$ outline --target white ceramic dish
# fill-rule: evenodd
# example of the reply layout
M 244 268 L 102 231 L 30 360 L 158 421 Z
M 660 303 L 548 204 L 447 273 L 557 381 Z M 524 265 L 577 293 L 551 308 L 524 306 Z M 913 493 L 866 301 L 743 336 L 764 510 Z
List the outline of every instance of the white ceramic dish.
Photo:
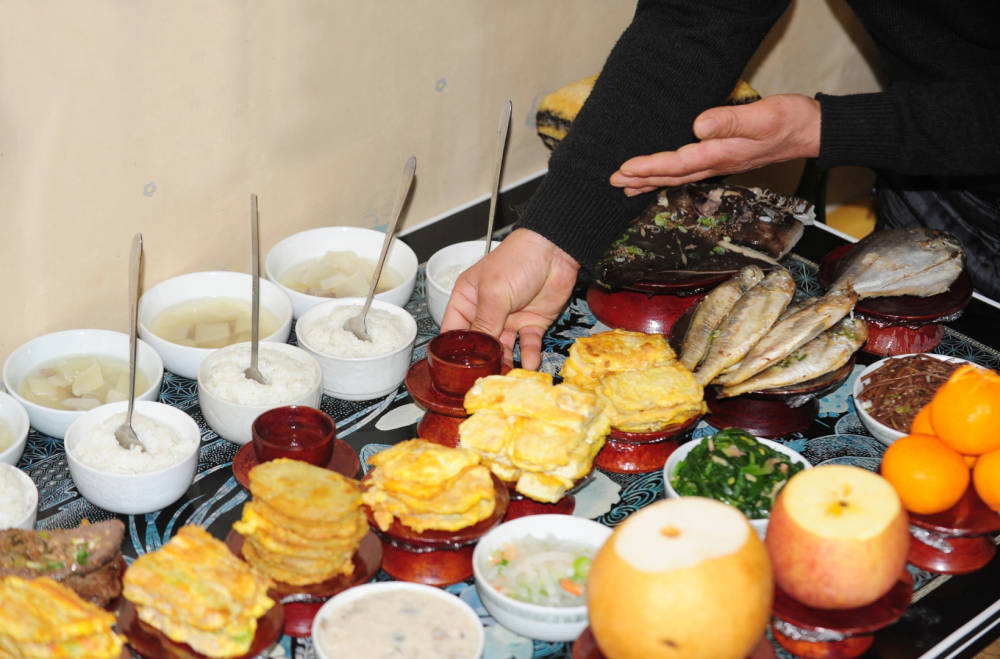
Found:
M 297 396 L 279 398 L 258 404 L 240 404 L 224 398 L 204 385 L 214 365 L 235 353 L 244 353 L 248 364 L 250 343 L 238 343 L 215 351 L 202 362 L 198 376 L 198 395 L 200 407 L 208 425 L 223 438 L 240 445 L 250 442 L 252 438 L 252 423 L 261 413 L 284 405 L 298 405 L 318 408 L 321 402 L 323 381 L 320 365 L 312 355 L 303 349 L 288 344 L 270 343 L 260 343 L 259 355 L 271 352 L 282 354 L 303 363 L 300 373 L 310 380 L 307 392 Z
M 293 304 L 295 319 L 301 318 L 308 309 L 332 298 L 308 295 L 284 286 L 280 280 L 284 273 L 294 265 L 324 256 L 328 251 L 350 251 L 362 257 L 377 261 L 385 236 L 384 232 L 360 227 L 320 227 L 291 235 L 275 244 L 268 253 L 265 262 L 266 277 L 285 292 Z M 391 289 L 376 294 L 375 298 L 402 307 L 408 302 L 414 288 L 418 266 L 417 256 L 412 249 L 398 238 L 394 238 L 387 255 L 386 265 L 396 271 L 402 278 L 402 283 Z
M 30 424 L 27 412 L 22 404 L 14 397 L 6 393 L 0 392 L 0 421 L 10 430 L 13 437 L 13 443 L 5 449 L 0 450 L 0 463 L 11 465 L 16 465 L 22 455 L 25 448 Z
M 497 622 L 514 632 L 534 639 L 556 642 L 575 640 L 588 625 L 587 606 L 553 607 L 523 602 L 502 594 L 489 585 L 484 575 L 484 568 L 489 555 L 507 543 L 525 537 L 544 538 L 549 535 L 565 541 L 592 544 L 596 552 L 612 533 L 611 529 L 597 522 L 569 515 L 545 514 L 521 517 L 498 525 L 479 540 L 473 552 L 473 565 L 476 588 L 483 606 Z
M 680 496 L 673 488 L 670 483 L 670 478 L 676 470 L 679 463 L 698 445 L 708 438 L 703 436 L 700 440 L 694 440 L 684 443 L 671 454 L 665 464 L 663 472 L 665 495 L 670 498 L 679 498 Z M 778 452 L 788 456 L 793 461 L 803 464 L 807 470 L 812 465 L 799 453 L 778 442 L 760 437 L 755 437 L 758 442 Z M 757 518 L 748 520 L 763 541 L 765 536 L 768 523 L 768 518 Z
M 183 411 L 166 404 L 149 401 L 136 401 L 134 414 L 140 414 L 169 425 L 184 438 L 192 443 L 193 448 L 184 458 L 170 466 L 154 471 L 135 474 L 123 474 L 97 469 L 80 461 L 74 453 L 76 446 L 94 428 L 111 416 L 127 410 L 127 400 L 91 409 L 73 422 L 67 431 L 64 444 L 70 472 L 80 494 L 95 505 L 115 513 L 128 514 L 143 514 L 161 510 L 178 500 L 191 485 L 197 468 L 200 445 L 200 431 L 195 421 Z
M 867 411 L 866 406 L 860 402 L 858 397 L 864 388 L 868 384 L 867 379 L 872 373 L 886 364 L 890 359 L 906 357 L 911 357 L 918 353 L 912 353 L 904 355 L 897 355 L 879 360 L 866 367 L 857 377 L 854 382 L 852 391 L 856 412 L 862 423 L 874 437 L 882 443 L 888 446 L 907 434 L 896 430 L 878 421 Z M 927 356 L 944 361 L 963 364 L 972 363 L 964 359 L 931 353 L 923 353 Z
M 180 275 L 161 282 L 144 292 L 140 299 L 138 312 L 139 336 L 153 347 L 161 357 L 167 370 L 186 378 L 196 379 L 201 362 L 215 349 L 185 346 L 165 340 L 150 331 L 150 324 L 159 313 L 177 304 L 190 300 L 209 298 L 234 298 L 247 300 L 248 306 L 251 299 L 252 276 L 244 273 L 217 271 L 207 271 Z M 279 287 L 263 279 L 260 283 L 260 298 L 262 308 L 266 308 L 278 318 L 279 328 L 270 335 L 261 337 L 262 341 L 285 343 L 290 333 L 292 318 L 292 303 Z
M 447 246 L 434 253 L 428 261 L 425 269 L 426 281 L 426 297 L 429 312 L 435 322 L 440 326 L 449 299 L 453 288 L 453 283 L 449 284 L 440 280 L 441 276 L 451 269 L 458 266 L 470 266 L 484 256 L 485 241 L 479 240 L 455 243 Z M 499 245 L 501 241 L 491 241 L 491 252 Z
M 423 584 L 395 581 L 364 584 L 350 588 L 336 595 L 323 604 L 314 617 L 311 628 L 314 649 L 319 659 L 342 659 L 344 655 L 331 653 L 321 642 L 323 625 L 330 624 L 328 620 L 339 609 L 375 594 L 409 591 L 423 596 L 441 601 L 454 609 L 455 625 L 461 624 L 475 635 L 476 650 L 470 656 L 455 659 L 477 659 L 482 657 L 485 647 L 485 635 L 481 621 L 473 609 L 459 598 L 441 589 Z
M 9 477 L 12 476 L 14 481 L 18 483 L 18 487 L 27 500 L 27 511 L 9 526 L 0 524 L 0 528 L 11 528 L 29 530 L 33 529 L 37 518 L 38 502 L 38 490 L 31 478 L 23 471 L 11 465 L 4 463 L 0 463 L 0 473 Z M 1 498 L 9 493 L 0 492 L 0 505 L 6 505 Z
M 56 438 L 63 438 L 69 425 L 85 412 L 79 411 L 59 410 L 34 403 L 22 397 L 17 390 L 24 378 L 40 365 L 60 358 L 85 355 L 104 355 L 113 356 L 128 362 L 129 356 L 129 338 L 127 333 L 100 329 L 78 329 L 51 333 L 37 337 L 17 348 L 10 355 L 3 366 L 3 380 L 5 389 L 27 410 L 31 426 L 43 434 Z M 163 363 L 156 351 L 148 344 L 140 340 L 137 344 L 137 368 L 143 372 L 150 385 L 145 391 L 137 392 L 136 399 L 152 401 L 158 399 L 163 376 Z
M 341 306 L 363 306 L 363 298 L 341 298 L 328 300 L 312 307 L 298 320 L 296 330 L 298 345 L 314 356 L 320 365 L 323 375 L 323 392 L 333 397 L 346 400 L 367 400 L 386 395 L 394 391 L 404 380 L 409 366 L 417 331 L 416 321 L 411 314 L 401 307 L 384 301 L 373 300 L 371 308 L 394 314 L 404 326 L 408 337 L 407 343 L 394 351 L 373 357 L 342 357 L 330 354 L 310 345 L 308 337 L 313 326 L 324 321 L 333 310 Z

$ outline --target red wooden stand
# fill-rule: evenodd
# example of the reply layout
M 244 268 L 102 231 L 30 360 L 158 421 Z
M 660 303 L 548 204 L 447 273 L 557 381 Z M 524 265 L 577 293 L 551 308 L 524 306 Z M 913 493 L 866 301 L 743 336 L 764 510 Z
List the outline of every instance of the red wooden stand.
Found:
M 356 451 L 343 440 L 335 439 L 333 452 L 326 468 L 351 478 L 357 477 L 360 467 L 360 460 Z M 252 443 L 247 443 L 237 450 L 232 463 L 233 474 L 238 483 L 245 488 L 249 490 L 249 471 L 259 463 Z
M 661 470 L 670 454 L 682 443 L 690 439 L 691 433 L 702 416 L 698 415 L 684 422 L 668 426 L 660 430 L 651 432 L 627 432 L 612 428 L 601 450 L 595 458 L 595 464 L 603 470 L 618 473 L 648 473 Z
M 998 551 L 991 535 L 1000 530 L 1000 515 L 986 506 L 970 484 L 962 499 L 950 509 L 933 515 L 910 515 L 911 527 L 911 542 L 908 560 L 915 566 L 931 572 L 950 574 L 966 574 L 985 566 Z
M 605 659 L 605 655 L 603 654 L 598 646 L 589 625 L 574 642 L 572 646 L 571 655 L 571 659 Z M 765 635 L 758 645 L 748 657 L 747 659 L 776 659 L 776 654 L 772 645 Z

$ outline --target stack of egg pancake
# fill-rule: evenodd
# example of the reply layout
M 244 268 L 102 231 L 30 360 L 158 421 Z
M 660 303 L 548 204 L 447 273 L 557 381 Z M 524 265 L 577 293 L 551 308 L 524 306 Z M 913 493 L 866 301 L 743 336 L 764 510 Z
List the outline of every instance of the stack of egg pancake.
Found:
M 217 540 L 200 527 L 189 524 L 180 528 L 175 536 L 158 550 L 143 554 L 127 569 L 124 579 L 124 596 L 136 605 L 138 618 L 161 632 L 174 642 L 187 644 L 198 653 L 214 657 L 238 656 L 248 652 L 256 633 L 258 619 L 270 610 L 275 603 L 267 594 L 272 582 L 232 554 L 223 542 Z
M 480 378 L 466 394 L 463 404 L 470 415 L 459 427 L 460 445 L 478 451 L 489 468 L 502 480 L 514 484 L 517 492 L 541 502 L 557 502 L 574 483 L 590 472 L 594 458 L 602 447 L 610 427 L 604 404 L 595 394 L 570 384 L 554 385 L 549 374 L 513 368 L 508 374 Z
M 115 615 L 81 598 L 69 588 L 47 577 L 41 577 L 29 580 L 16 576 L 9 576 L 0 581 L 0 656 L 15 658 L 85 657 L 89 659 L 117 659 L 121 654 L 123 639 L 112 631 Z
M 367 462 L 374 468 L 366 481 L 368 486 L 362 495 L 363 502 L 371 508 L 376 524 L 384 531 L 388 530 L 394 517 L 402 524 L 419 533 L 428 530 L 454 531 L 471 526 L 493 514 L 496 503 L 494 484 L 488 469 L 482 465 L 480 455 L 472 450 L 448 447 L 418 438 L 401 442 L 372 456 Z
M 259 464 L 249 471 L 249 488 L 253 498 L 244 507 L 241 520 L 232 527 L 245 538 L 242 552 L 246 561 L 278 582 L 297 586 L 319 583 L 338 576 L 352 574 L 354 569 L 352 558 L 369 527 L 361 507 L 360 483 L 338 473 L 300 461 L 281 458 Z
M 618 329 L 576 339 L 560 373 L 566 382 L 593 392 L 605 404 L 612 428 L 628 432 L 650 432 L 685 421 L 704 412 L 703 388 L 696 381 L 691 371 L 679 362 L 676 355 L 662 335 L 627 331 Z

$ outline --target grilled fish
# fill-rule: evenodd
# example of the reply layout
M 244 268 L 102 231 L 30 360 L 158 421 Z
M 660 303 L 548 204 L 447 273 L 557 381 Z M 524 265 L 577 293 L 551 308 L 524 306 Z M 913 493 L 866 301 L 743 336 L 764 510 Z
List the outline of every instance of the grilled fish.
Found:
M 792 299 L 795 288 L 794 280 L 787 270 L 777 269 L 768 274 L 763 280 L 744 294 L 736 303 L 715 331 L 704 360 L 694 373 L 696 381 L 704 387 L 726 368 L 740 361 L 767 332 Z
M 808 381 L 836 370 L 848 362 L 852 356 L 867 340 L 868 331 L 865 321 L 856 317 L 847 317 L 780 361 L 757 375 L 735 385 L 724 387 L 716 394 L 720 398 L 730 397 L 752 392 L 768 390 Z
M 741 361 L 737 369 L 716 379 L 715 383 L 730 386 L 739 384 L 781 360 L 832 326 L 851 312 L 857 299 L 857 294 L 848 288 L 834 290 L 808 305 L 778 321 Z
M 941 293 L 947 290 L 964 268 L 964 251 L 959 241 L 946 232 L 924 228 L 901 228 L 872 233 L 857 243 L 840 263 L 830 291 L 850 286 L 861 298 L 909 295 L 925 297 Z
M 736 276 L 720 284 L 705 296 L 699 303 L 692 317 L 685 334 L 680 361 L 688 370 L 694 370 L 707 351 L 711 335 L 743 294 L 762 281 L 765 273 L 754 264 L 741 269 Z

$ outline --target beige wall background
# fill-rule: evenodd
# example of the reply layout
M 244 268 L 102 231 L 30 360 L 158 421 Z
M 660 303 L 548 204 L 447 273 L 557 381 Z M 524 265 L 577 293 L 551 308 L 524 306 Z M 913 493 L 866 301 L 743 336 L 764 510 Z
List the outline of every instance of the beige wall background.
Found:
M 248 197 L 254 191 L 260 198 L 262 251 L 295 231 L 322 225 L 385 226 L 404 159 L 417 155 L 417 180 L 403 227 L 414 227 L 489 194 L 497 117 L 503 100 L 512 99 L 514 112 L 503 182 L 505 188 L 543 172 L 549 154 L 534 132 L 534 111 L 543 95 L 597 71 L 633 12 L 634 2 L 603 0 L 199 0 L 0 0 L 0 260 L 5 275 L 0 293 L 0 361 L 22 342 L 46 332 L 77 327 L 127 328 L 127 255 L 132 234 L 141 230 L 145 240 L 145 287 L 184 272 L 213 269 L 249 270 Z M 762 93 L 873 90 L 878 84 L 868 45 L 839 0 L 797 0 L 748 69 L 748 78 Z M 794 188 L 799 162 L 750 176 L 779 188 Z M 843 194 L 866 186 L 863 171 Z

